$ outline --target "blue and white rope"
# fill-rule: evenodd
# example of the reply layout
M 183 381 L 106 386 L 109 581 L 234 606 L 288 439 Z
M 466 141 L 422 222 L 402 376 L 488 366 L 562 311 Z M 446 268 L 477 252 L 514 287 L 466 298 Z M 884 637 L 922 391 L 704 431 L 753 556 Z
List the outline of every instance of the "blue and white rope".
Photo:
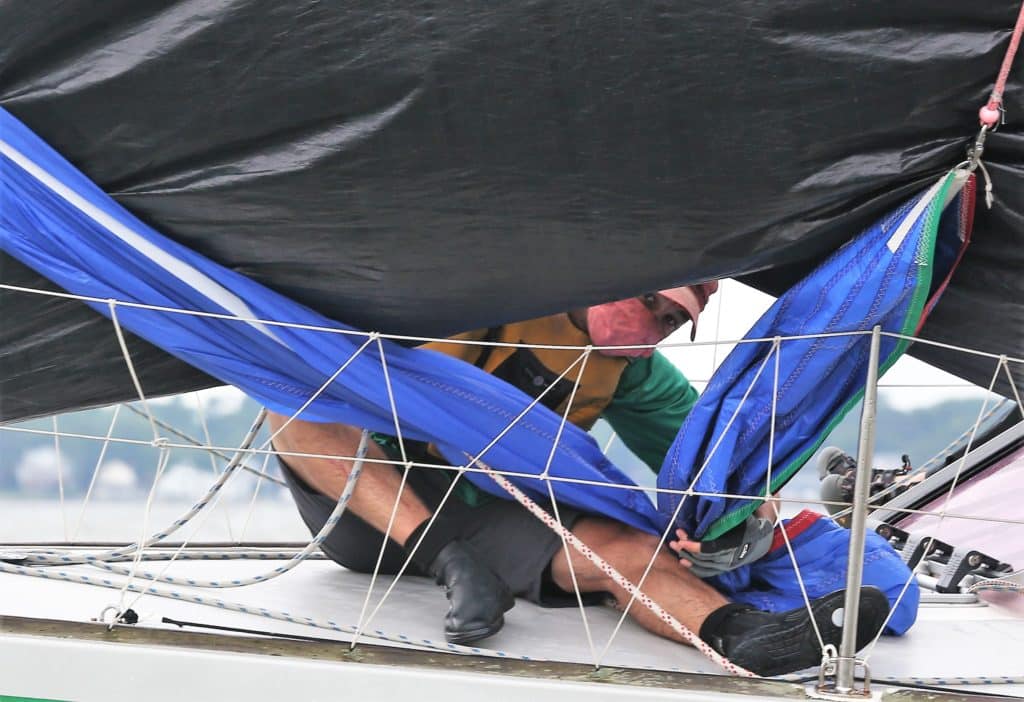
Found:
M 967 592 L 974 593 L 986 591 L 1015 592 L 1024 595 L 1024 584 L 1010 580 L 997 578 L 984 580 L 975 583 L 967 588 Z
M 289 572 L 318 550 L 320 546 L 338 523 L 351 498 L 363 468 L 363 463 L 368 447 L 368 432 L 363 431 L 356 455 L 356 459 L 346 481 L 343 491 L 332 512 L 316 536 L 300 551 L 284 564 L 266 573 L 243 578 L 211 580 L 169 576 L 145 571 L 134 573 L 134 577 L 146 580 L 173 584 L 207 588 L 228 588 L 245 586 L 267 581 Z M 129 576 L 133 575 L 130 569 L 112 565 L 103 561 L 90 561 L 89 565 L 120 575 Z M 170 560 L 175 560 L 178 554 Z
M 965 685 L 988 685 L 1011 684 L 1024 684 L 1024 676 L 961 676 L 952 675 L 944 676 L 920 677 L 916 676 L 906 677 L 876 677 L 872 679 L 878 682 L 896 685 L 917 685 L 940 686 Z
M 268 609 L 204 596 L 184 591 L 128 584 L 127 591 L 143 595 L 148 595 L 189 602 L 276 620 L 354 635 L 357 627 L 337 623 L 332 620 L 294 615 L 288 612 Z M 501 651 L 456 645 L 445 642 L 406 636 L 401 634 L 389 634 L 381 630 L 363 631 L 360 635 L 390 642 L 467 655 L 481 655 L 502 658 L 517 658 L 523 660 L 544 660 L 521 656 L 513 656 Z M 125 584 L 115 580 L 94 577 L 62 569 L 30 567 L 0 562 L 0 572 L 82 584 L 120 590 Z
M 185 561 L 218 561 L 241 560 L 276 561 L 290 560 L 300 553 L 302 549 L 259 549 L 243 547 L 233 547 L 229 549 L 215 549 L 190 547 L 174 557 L 174 550 L 166 548 L 143 551 L 139 560 L 143 562 L 155 562 L 172 560 Z M 31 555 L 60 555 L 67 552 L 61 551 L 45 550 L 41 551 L 11 551 L 12 558 L 4 558 L 9 562 L 21 562 Z M 131 555 L 125 555 L 117 558 L 105 559 L 105 563 L 130 562 L 135 557 Z M 324 553 L 311 553 L 306 556 L 306 560 L 329 560 Z M 53 567 L 66 564 L 37 564 L 38 566 Z
M 135 543 L 106 552 L 52 555 L 44 553 L 26 553 L 25 560 L 30 563 L 65 565 L 100 562 L 135 554 L 138 550 L 147 548 L 162 541 L 185 525 L 215 498 L 229 478 L 237 471 L 242 459 L 255 438 L 266 416 L 266 410 L 262 409 L 258 415 L 243 441 L 241 446 L 223 471 L 204 496 L 183 515 L 177 519 L 167 528 L 154 534 L 144 541 Z

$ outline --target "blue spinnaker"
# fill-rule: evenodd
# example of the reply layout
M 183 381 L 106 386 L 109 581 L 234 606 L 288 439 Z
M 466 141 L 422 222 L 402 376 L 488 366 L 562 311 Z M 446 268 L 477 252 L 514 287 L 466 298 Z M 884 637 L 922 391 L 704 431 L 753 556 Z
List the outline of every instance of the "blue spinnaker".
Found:
M 240 389 L 273 410 L 310 420 L 341 422 L 435 444 L 456 465 L 475 455 L 497 469 L 525 474 L 511 479 L 534 499 L 547 501 L 547 486 L 536 477 L 550 464 L 548 474 L 582 481 L 552 483 L 558 500 L 660 535 L 679 509 L 677 523 L 706 538 L 725 531 L 757 506 L 753 501 L 704 495 L 689 497 L 682 505 L 663 493 L 656 509 L 641 491 L 600 485 L 636 485 L 606 459 L 590 435 L 569 424 L 552 450 L 562 419 L 515 388 L 459 360 L 426 350 L 406 348 L 335 322 L 164 237 L 124 209 L 8 113 L 0 109 L 0 247 L 110 317 L 115 299 L 118 324 L 209 374 Z M 750 338 L 868 329 L 880 323 L 886 331 L 913 333 L 922 321 L 927 299 L 940 291 L 949 273 L 933 274 L 936 257 L 950 271 L 962 247 L 969 216 L 942 217 L 942 231 L 960 240 L 935 250 L 944 198 L 959 184 L 953 174 L 848 245 L 775 304 L 750 333 Z M 743 344 L 728 357 L 682 429 L 661 470 L 658 484 L 670 488 L 755 495 L 764 494 L 773 370 L 769 363 L 728 432 L 723 431 L 766 353 L 765 344 Z M 777 489 L 801 466 L 860 394 L 866 361 L 866 337 L 851 336 L 786 343 L 780 356 L 779 417 L 775 431 L 771 490 Z M 906 341 L 887 339 L 883 351 L 886 369 L 906 347 Z M 466 476 L 485 490 L 506 496 L 486 475 L 470 472 Z M 752 581 L 760 564 L 737 573 L 735 583 Z M 971 199 L 964 195 L 947 212 L 968 212 Z M 829 559 L 806 564 L 808 568 L 832 569 Z M 391 409 L 392 397 L 400 419 L 396 428 Z M 873 585 L 870 568 L 864 582 Z
M 871 331 L 877 324 L 885 334 L 914 335 L 945 286 L 967 244 L 973 212 L 973 181 L 965 171 L 955 171 L 847 244 L 774 303 L 720 366 L 684 423 L 659 472 L 659 487 L 715 494 L 691 498 L 659 492 L 659 509 L 665 520 L 673 520 L 688 533 L 704 539 L 715 538 L 740 523 L 759 505 L 757 501 L 720 495 L 765 495 L 782 487 L 817 450 L 833 428 L 862 397 L 866 380 Z M 906 337 L 882 336 L 879 375 L 892 366 L 910 344 Z M 775 337 L 805 337 L 780 341 L 776 350 Z
M 847 574 L 847 559 L 843 557 L 849 548 L 850 532 L 822 515 L 805 510 L 783 524 L 809 598 L 813 599 L 844 588 Z M 739 569 L 714 578 L 715 585 L 734 600 L 750 604 L 758 608 L 778 611 L 804 607 L 803 593 L 795 586 L 796 576 L 794 566 L 781 534 L 777 530 L 771 551 L 751 567 Z M 916 618 L 920 595 L 916 580 L 906 587 L 911 571 L 886 540 L 875 532 L 868 532 L 865 545 L 863 583 L 879 588 L 893 604 L 898 602 L 886 626 L 886 633 L 900 635 L 909 630 Z
M 562 418 L 539 404 L 529 409 L 532 399 L 514 387 L 459 360 L 433 351 L 406 348 L 386 340 L 367 341 L 365 334 L 323 316 L 168 239 L 128 212 L 6 111 L 0 110 L 0 247 L 72 293 L 101 300 L 89 304 L 100 313 L 110 317 L 109 298 L 130 304 L 116 307 L 120 325 L 218 379 L 235 386 L 273 410 L 290 416 L 316 395 L 302 414 L 303 420 L 343 422 L 391 434 L 396 433 L 381 357 L 383 352 L 403 438 L 435 442 L 455 465 L 465 464 L 469 453 L 497 469 L 539 475 L 546 465 Z M 643 491 L 556 482 L 556 497 L 653 533 L 661 520 Z M 633 482 L 605 458 L 590 434 L 567 424 L 551 460 L 550 474 L 630 486 Z M 538 480 L 519 478 L 516 483 L 535 499 L 547 501 L 547 488 Z M 221 318 L 132 307 L 130 303 L 219 314 Z M 470 473 L 468 477 L 487 489 L 503 494 L 487 476 Z M 324 383 L 347 362 L 348 367 L 317 395 Z M 286 321 L 286 326 L 238 319 Z M 525 411 L 525 416 L 509 428 L 515 418 Z

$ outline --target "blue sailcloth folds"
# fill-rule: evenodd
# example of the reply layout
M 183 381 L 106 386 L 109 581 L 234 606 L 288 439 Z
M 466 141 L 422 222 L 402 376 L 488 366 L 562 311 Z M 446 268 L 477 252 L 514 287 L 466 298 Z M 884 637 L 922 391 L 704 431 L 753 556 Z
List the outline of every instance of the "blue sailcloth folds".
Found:
M 657 507 L 640 491 L 601 486 L 634 484 L 605 458 L 591 436 L 569 424 L 552 450 L 562 419 L 512 386 L 454 358 L 372 337 L 323 316 L 168 239 L 124 209 L 11 115 L 0 109 L 0 248 L 72 293 L 90 298 L 87 304 L 129 330 L 276 411 L 315 421 L 337 421 L 395 434 L 392 398 L 403 438 L 434 442 L 454 464 L 466 464 L 465 455 L 478 456 L 496 469 L 522 473 L 512 480 L 536 500 L 547 500 L 547 486 L 537 476 L 548 466 L 549 476 L 581 479 L 583 483 L 554 482 L 557 499 L 659 535 L 674 521 L 692 533 L 710 539 L 740 522 L 756 505 L 755 501 L 704 495 L 685 497 L 663 494 Z M 865 335 L 787 341 L 780 347 L 776 380 L 771 343 L 741 344 L 727 359 L 681 430 L 658 476 L 662 487 L 757 496 L 779 489 L 804 463 L 862 392 L 868 341 Z M 944 287 L 968 239 L 974 192 L 961 173 L 953 172 L 841 249 L 804 281 L 782 296 L 750 332 L 750 338 L 868 330 L 878 323 L 886 331 L 913 335 Z M 864 583 L 889 583 L 902 573 L 897 559 L 880 559 L 865 572 Z M 885 338 L 883 371 L 907 348 L 907 340 Z M 757 562 L 721 586 L 729 592 L 757 580 Z M 772 390 L 779 388 L 771 467 L 768 461 Z M 496 494 L 503 494 L 487 476 L 469 471 L 466 478 Z M 781 605 L 792 594 L 778 577 L 769 579 Z M 911 613 L 893 619 L 894 631 L 905 630 L 914 619 Z M 830 558 L 801 566 L 831 568 Z M 901 606 L 916 606 L 912 595 Z
M 870 341 L 867 332 L 877 325 L 886 333 L 911 336 L 917 332 L 942 293 L 969 242 L 974 203 L 974 178 L 965 170 L 955 170 L 940 178 L 933 186 L 855 238 L 779 298 L 753 327 L 719 367 L 670 448 L 659 476 L 659 487 L 748 496 L 777 491 L 806 463 L 834 427 L 863 396 Z M 742 521 L 758 504 L 749 500 L 715 496 L 686 499 L 672 493 L 660 493 L 659 512 L 668 520 L 678 512 L 677 521 L 691 534 L 704 538 L 715 538 Z M 910 345 L 908 339 L 882 336 L 879 375 L 889 369 Z M 771 341 L 776 337 L 803 337 L 780 341 L 777 347 Z

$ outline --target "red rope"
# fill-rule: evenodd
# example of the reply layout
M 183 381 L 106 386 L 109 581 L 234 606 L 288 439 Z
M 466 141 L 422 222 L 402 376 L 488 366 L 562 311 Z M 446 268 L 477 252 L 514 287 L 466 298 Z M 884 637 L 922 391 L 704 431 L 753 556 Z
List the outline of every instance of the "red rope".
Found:
M 1002 99 L 1012 64 L 1024 33 L 1024 4 L 1022 4 L 1013 34 L 993 89 L 987 103 L 979 111 L 979 118 L 982 125 L 993 129 L 1000 120 L 1002 108 Z

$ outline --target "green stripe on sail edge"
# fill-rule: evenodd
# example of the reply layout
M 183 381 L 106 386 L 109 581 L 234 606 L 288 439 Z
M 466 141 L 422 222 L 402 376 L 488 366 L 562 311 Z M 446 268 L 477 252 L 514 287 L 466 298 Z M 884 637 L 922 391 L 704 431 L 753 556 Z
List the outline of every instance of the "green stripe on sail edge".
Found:
M 954 177 L 954 171 L 950 171 L 928 206 L 927 219 L 922 234 L 921 247 L 927 254 L 926 263 L 922 266 L 923 270 L 917 281 L 905 321 L 900 333 L 904 336 L 913 336 L 921 316 L 932 281 L 934 255 L 939 223 L 948 191 Z M 773 493 L 783 487 L 820 447 L 831 433 L 855 405 L 862 400 L 865 391 L 862 387 L 839 411 L 812 445 L 774 475 L 770 486 Z M 701 539 L 710 540 L 718 537 L 740 524 L 762 504 L 767 493 L 762 490 L 758 495 L 759 499 L 747 501 L 719 517 Z M 883 376 L 909 347 L 910 340 L 900 339 L 896 346 L 879 366 L 879 377 Z

